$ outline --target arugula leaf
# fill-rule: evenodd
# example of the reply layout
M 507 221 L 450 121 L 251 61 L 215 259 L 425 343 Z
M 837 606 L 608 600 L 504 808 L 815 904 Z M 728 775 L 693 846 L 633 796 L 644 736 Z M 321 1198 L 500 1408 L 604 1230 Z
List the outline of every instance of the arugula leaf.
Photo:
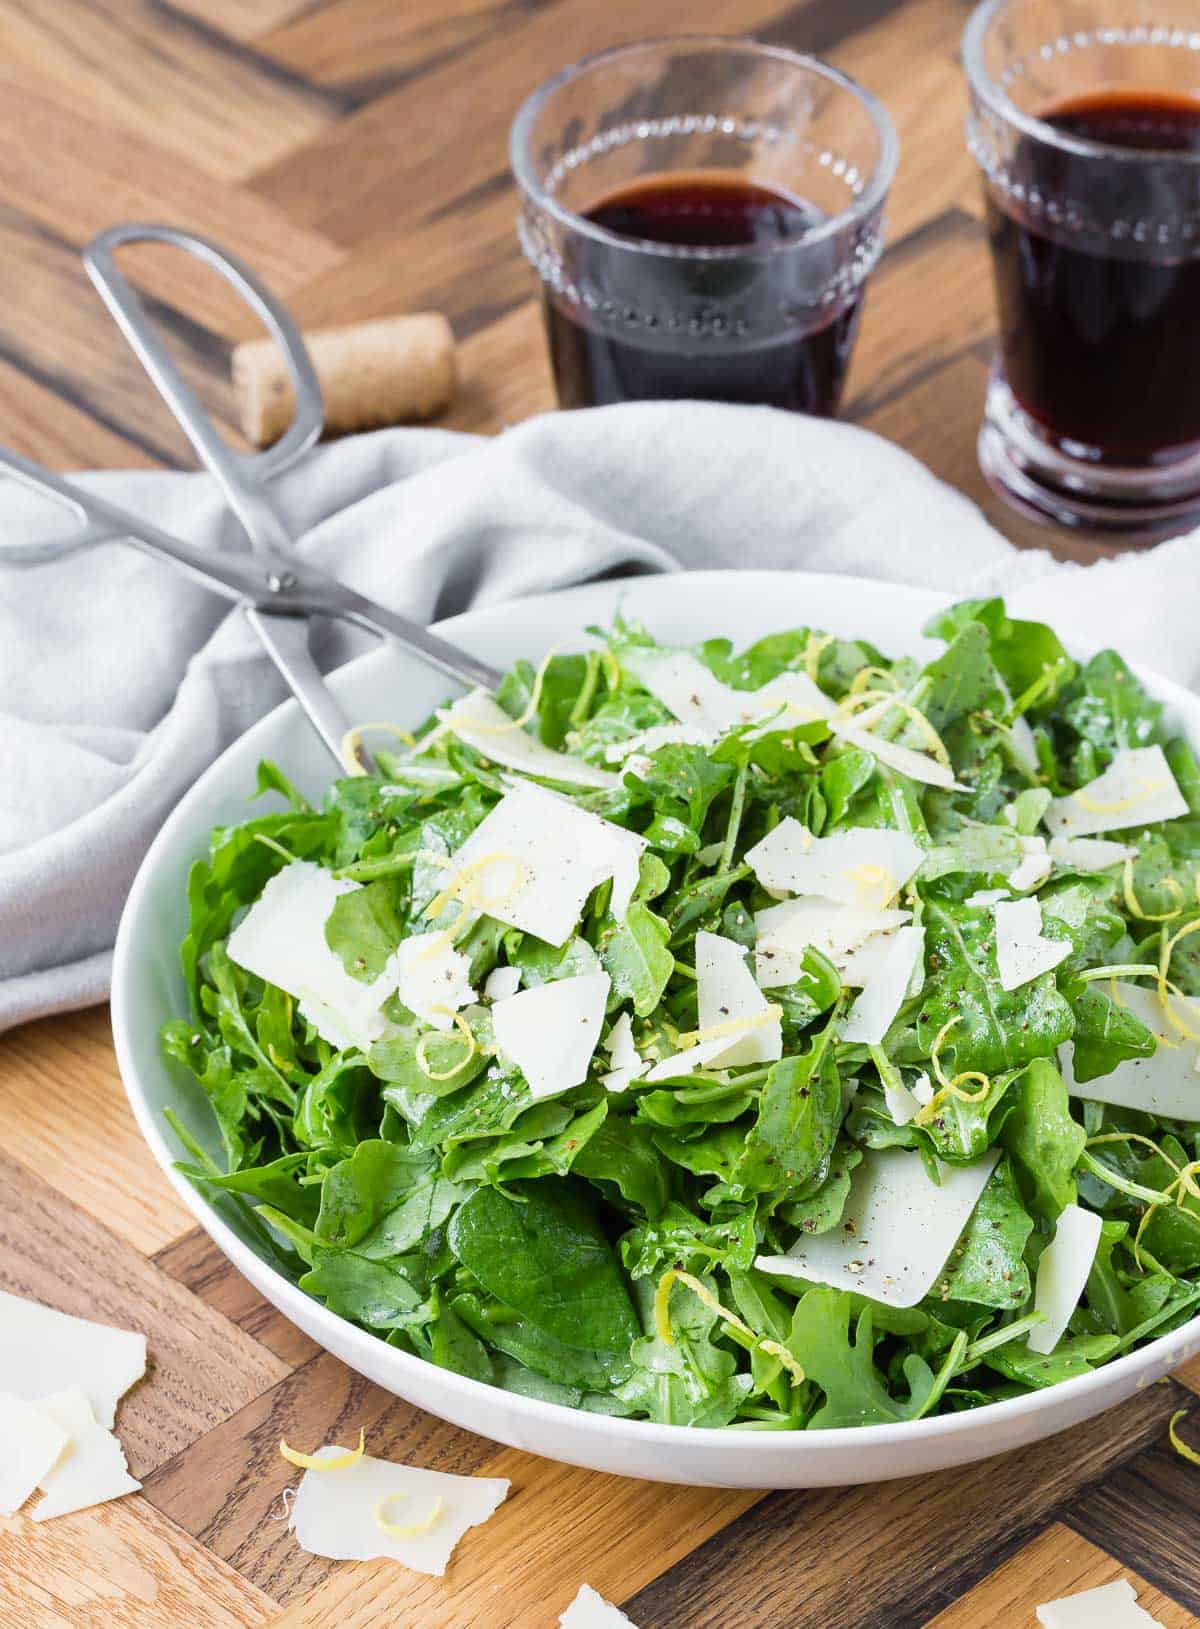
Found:
M 629 1294 L 615 1257 L 593 1209 L 579 1190 L 558 1179 L 522 1184 L 513 1199 L 492 1188 L 480 1188 L 453 1214 L 448 1239 L 459 1260 L 496 1299 L 514 1308 L 538 1328 L 565 1345 L 625 1353 L 638 1332 Z
M 842 1112 L 841 1080 L 833 1045 L 833 1025 L 828 1026 L 815 1040 L 807 1054 L 785 1058 L 772 1066 L 763 1089 L 756 1121 L 745 1135 L 744 1149 L 733 1168 L 732 1184 L 751 1192 L 793 1189 L 828 1171 Z
M 1032 1287 L 1029 1273 L 1022 1255 L 1034 1225 L 1020 1198 L 1009 1158 L 998 1162 L 951 1256 L 946 1278 L 948 1299 L 1004 1309 L 1020 1308 L 1030 1298 Z
M 1011 1153 L 1032 1206 L 1046 1222 L 1054 1222 L 1065 1206 L 1077 1200 L 1075 1170 L 1086 1141 L 1086 1130 L 1072 1118 L 1066 1085 L 1054 1064 L 1042 1058 L 1031 1063 L 1011 1086 L 1012 1110 L 1001 1129 L 1000 1140 Z
M 624 922 L 614 925 L 602 940 L 601 960 L 612 981 L 613 994 L 617 998 L 631 1001 L 637 1016 L 649 1016 L 657 1008 L 674 970 L 675 960 L 668 946 L 670 931 L 667 922 L 652 913 L 644 903 L 635 900 L 628 907 Z

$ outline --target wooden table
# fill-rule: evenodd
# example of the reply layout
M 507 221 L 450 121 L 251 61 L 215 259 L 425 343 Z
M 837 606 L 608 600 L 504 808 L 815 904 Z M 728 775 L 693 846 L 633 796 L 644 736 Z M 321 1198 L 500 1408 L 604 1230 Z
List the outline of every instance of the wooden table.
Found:
M 124 1102 L 103 1010 L 31 1025 L 0 1040 L 0 1286 L 149 1334 L 152 1366 L 117 1422 L 144 1493 L 43 1526 L 0 1519 L 0 1624 L 5 1629 L 233 1626 L 549 1629 L 583 1580 L 626 1608 L 641 1629 L 1030 1629 L 1035 1603 L 1129 1573 L 1168 1629 L 1200 1622 L 1199 1475 L 1164 1446 L 1170 1413 L 1194 1407 L 1200 1364 L 1070 1435 L 977 1468 L 882 1488 L 760 1495 L 656 1486 L 573 1470 L 490 1444 L 421 1414 L 342 1368 L 261 1302 L 206 1241 L 150 1159 Z M 84 282 L 77 251 L 93 231 L 120 218 L 168 219 L 212 234 L 252 262 L 309 325 L 434 305 L 450 314 L 462 343 L 463 388 L 449 426 L 491 432 L 552 404 L 530 276 L 515 248 L 504 135 L 517 100 L 554 67 L 608 42 L 702 25 L 826 54 L 885 97 L 905 150 L 890 217 L 891 244 L 872 286 L 849 391 L 848 416 L 896 440 L 976 499 L 1008 534 L 1087 559 L 1095 550 L 1019 524 L 985 491 L 973 453 L 994 323 L 986 248 L 961 127 L 964 99 L 955 52 L 967 5 L 950 0 L 727 0 L 706 9 L 674 0 L 0 0 L 0 439 L 58 467 L 186 465 L 188 454 Z M 511 1476 L 514 1494 L 489 1526 L 468 1536 L 443 1583 L 382 1564 L 336 1566 L 302 1556 L 276 1517 L 289 1472 L 275 1445 L 351 1438 L 365 1424 L 373 1452 L 438 1468 Z M 147 251 L 135 265 L 207 402 L 226 414 L 227 351 L 245 319 L 215 281 Z

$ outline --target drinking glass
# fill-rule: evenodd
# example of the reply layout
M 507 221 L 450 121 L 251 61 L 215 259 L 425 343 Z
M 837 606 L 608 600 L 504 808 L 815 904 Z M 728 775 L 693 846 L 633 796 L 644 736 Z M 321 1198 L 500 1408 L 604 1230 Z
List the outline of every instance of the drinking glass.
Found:
M 983 472 L 1001 495 L 1038 518 L 1150 540 L 1200 517 L 1200 54 L 1200 11 L 1193 0 L 990 0 L 971 15 L 963 45 L 969 88 L 968 142 L 981 169 L 999 312 L 1000 336 L 978 448 Z
M 512 127 L 511 161 L 523 197 L 518 235 L 541 280 L 545 321 L 560 404 L 573 408 L 635 399 L 696 398 L 769 404 L 824 415 L 836 411 L 855 337 L 866 281 L 882 250 L 884 205 L 898 157 L 891 120 L 873 96 L 830 67 L 790 51 L 735 39 L 700 37 L 645 42 L 605 51 L 559 73 L 526 99 Z

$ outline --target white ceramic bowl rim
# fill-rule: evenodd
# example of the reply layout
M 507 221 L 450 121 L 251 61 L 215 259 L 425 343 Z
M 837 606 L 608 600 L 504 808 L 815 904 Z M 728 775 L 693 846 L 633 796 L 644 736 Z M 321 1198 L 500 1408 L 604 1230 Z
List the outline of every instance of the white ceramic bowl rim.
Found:
M 604 1435 L 672 1448 L 680 1444 L 738 1446 L 761 1460 L 766 1486 L 775 1461 L 793 1458 L 807 1447 L 853 1450 L 854 1445 L 902 1445 L 954 1436 L 982 1418 L 1001 1428 L 1005 1422 L 1060 1411 L 1063 1403 L 1145 1369 L 1178 1366 L 1200 1346 L 1199 1317 L 1088 1374 L 1013 1399 L 910 1422 L 845 1428 L 771 1432 L 672 1425 L 601 1415 L 587 1416 Z M 177 1157 L 137 1082 L 133 1043 L 138 1014 L 129 998 L 136 927 L 159 860 L 192 809 L 224 775 L 225 753 L 205 771 L 164 824 L 139 869 L 122 916 L 114 954 L 112 1014 L 116 1052 L 127 1095 L 141 1131 L 176 1192 L 226 1256 L 240 1269 L 247 1257 L 278 1282 L 278 1304 L 286 1315 L 289 1302 L 302 1302 L 308 1318 L 329 1329 L 341 1348 L 361 1355 L 367 1365 L 385 1343 L 308 1296 L 246 1246 L 175 1167 Z M 896 608 L 897 625 L 904 621 L 903 601 L 911 608 L 920 603 L 922 621 L 932 605 L 953 603 L 950 595 L 834 574 L 770 572 L 698 572 L 668 579 L 676 586 L 719 583 L 723 593 L 788 584 L 792 594 L 803 581 L 851 592 L 885 589 Z M 508 1411 L 543 1425 L 579 1420 L 581 1411 L 505 1390 L 437 1367 L 442 1386 L 484 1408 L 499 1392 Z M 433 625 L 439 633 L 470 646 L 472 626 L 490 613 L 474 611 Z M 510 619 L 549 600 L 566 601 L 579 589 L 509 601 L 497 609 Z M 1181 687 L 1133 663 L 1133 671 L 1167 699 L 1195 702 Z M 434 1365 L 390 1347 L 388 1357 L 417 1379 Z M 297 706 L 288 700 L 251 728 L 234 747 L 269 733 L 280 712 Z M 343 674 L 377 658 L 370 654 L 341 670 Z M 609 583 L 615 600 L 630 581 Z M 699 638 L 714 630 L 698 630 Z

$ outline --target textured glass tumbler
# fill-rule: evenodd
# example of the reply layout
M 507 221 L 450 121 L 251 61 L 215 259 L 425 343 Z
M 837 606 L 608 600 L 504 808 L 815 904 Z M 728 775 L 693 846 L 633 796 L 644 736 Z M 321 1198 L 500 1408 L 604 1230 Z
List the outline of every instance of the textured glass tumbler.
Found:
M 1200 515 L 1200 12 L 1195 0 L 989 0 L 972 14 L 963 43 L 969 85 L 968 142 L 982 172 L 999 310 L 1000 337 L 979 444 L 980 464 L 992 485 L 1018 507 L 1044 520 L 1146 540 L 1180 530 Z
M 835 413 L 857 329 L 865 282 L 881 252 L 884 204 L 897 161 L 897 141 L 887 114 L 871 96 L 832 68 L 782 49 L 726 38 L 682 38 L 618 47 L 568 68 L 530 95 L 513 124 L 510 155 L 522 197 L 520 240 L 542 283 L 546 324 L 559 401 L 566 408 L 631 400 L 695 398 L 766 404 L 821 414 Z M 681 212 L 690 242 L 660 240 L 680 228 Z

